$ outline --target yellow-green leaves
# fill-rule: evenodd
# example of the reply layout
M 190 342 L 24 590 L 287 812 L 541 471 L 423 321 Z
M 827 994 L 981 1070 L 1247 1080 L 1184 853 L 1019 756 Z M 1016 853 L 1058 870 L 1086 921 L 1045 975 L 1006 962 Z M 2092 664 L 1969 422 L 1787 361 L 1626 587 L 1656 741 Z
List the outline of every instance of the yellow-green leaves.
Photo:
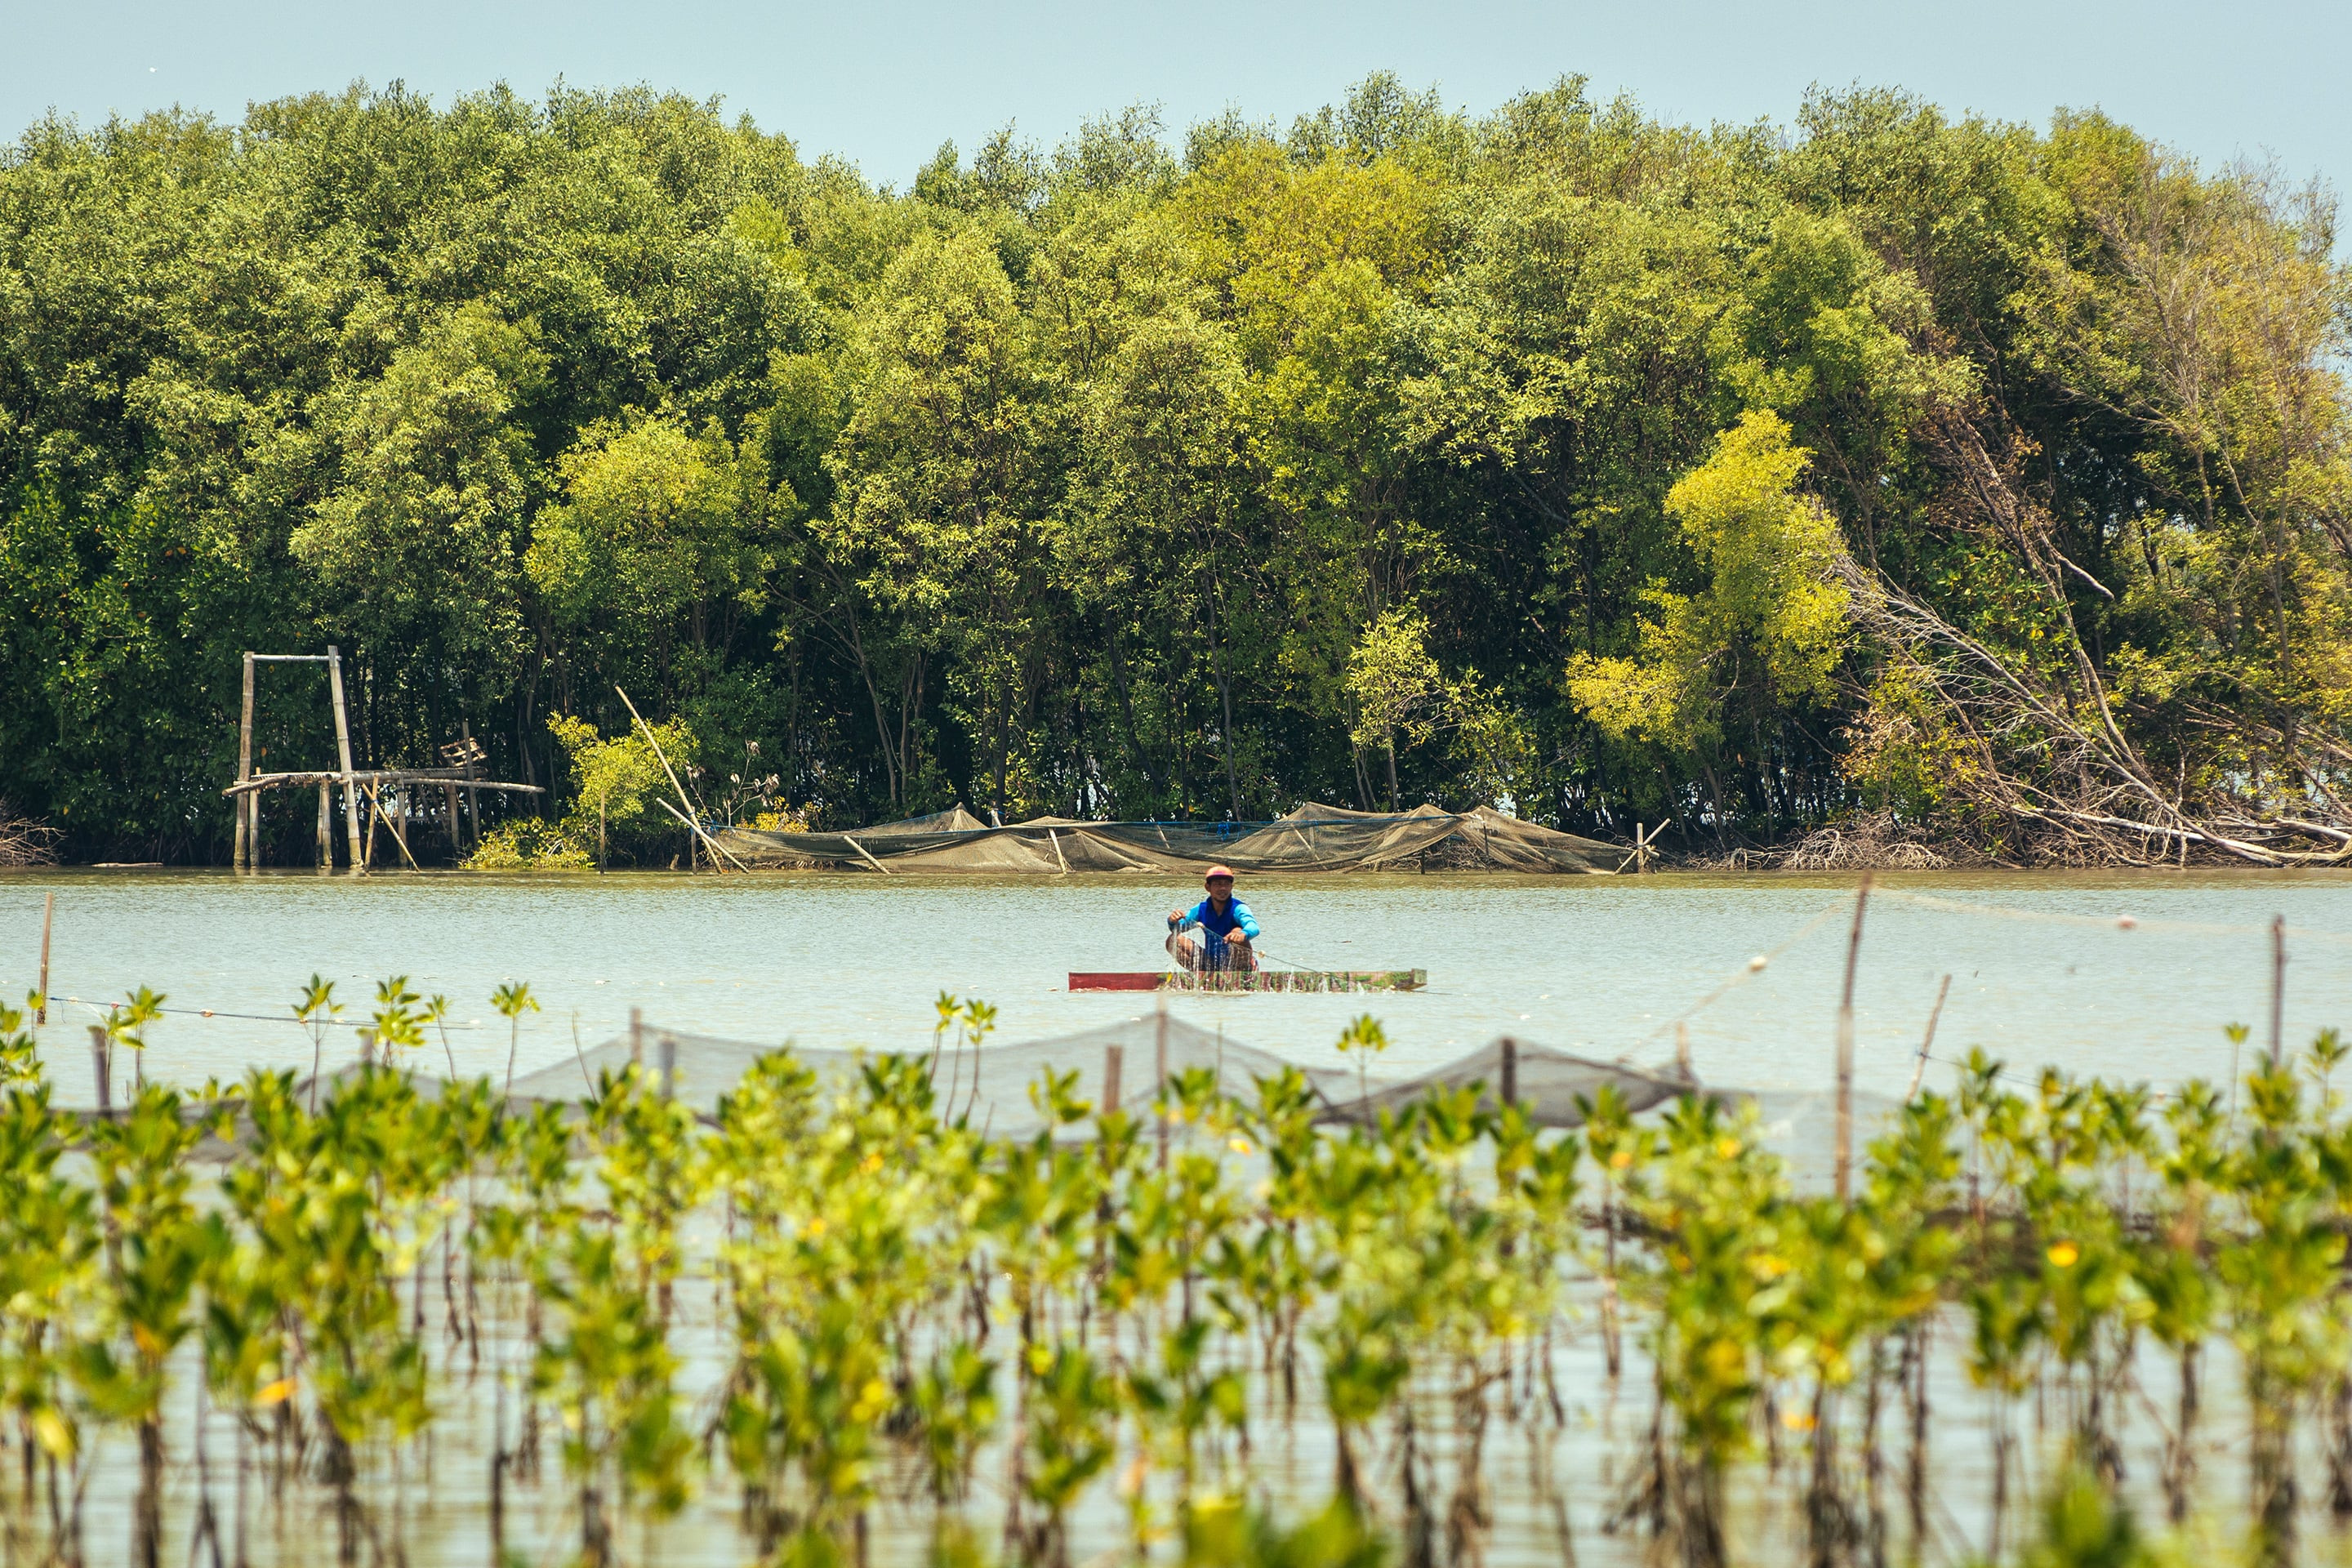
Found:
M 741 460 L 715 425 L 696 437 L 674 419 L 653 419 L 617 430 L 590 431 L 562 463 L 567 503 L 541 513 L 525 563 L 534 584 L 560 616 L 582 630 L 615 629 L 615 611 L 628 636 L 670 637 L 700 644 L 714 631 L 713 617 L 730 608 L 758 609 L 772 563 L 761 546 L 766 505 L 754 464 Z
M 1569 664 L 1569 688 L 1580 706 L 1607 731 L 1687 748 L 1713 729 L 1727 694 L 1746 686 L 1790 707 L 1826 697 L 1847 636 L 1848 591 L 1831 575 L 1842 545 L 1835 521 L 1795 489 L 1811 454 L 1790 445 L 1789 426 L 1770 411 L 1752 411 L 1719 437 L 1714 457 L 1675 484 L 1665 503 L 1688 547 L 1711 581 L 1690 596 L 1655 589 L 1650 601 L 1658 614 L 1642 623 L 1638 659 L 1576 654 Z
M 572 796 L 564 825 L 576 840 L 594 839 L 601 868 L 611 827 L 630 826 L 649 815 L 649 801 L 669 786 L 663 756 L 676 768 L 689 767 L 697 749 L 696 737 L 678 718 L 651 727 L 650 744 L 645 729 L 633 728 L 622 736 L 600 740 L 596 728 L 583 720 L 561 713 L 551 716 L 548 726 L 563 748 L 572 771 Z

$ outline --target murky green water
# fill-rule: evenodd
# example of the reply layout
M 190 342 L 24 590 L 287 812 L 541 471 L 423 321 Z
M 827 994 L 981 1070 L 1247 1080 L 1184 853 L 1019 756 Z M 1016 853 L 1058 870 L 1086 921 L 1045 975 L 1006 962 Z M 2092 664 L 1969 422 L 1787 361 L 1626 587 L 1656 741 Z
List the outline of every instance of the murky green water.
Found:
M 51 994 L 104 1003 L 143 983 L 169 994 L 171 1007 L 268 1017 L 174 1016 L 154 1031 L 150 1071 L 194 1080 L 307 1058 L 307 1042 L 282 1016 L 298 983 L 315 971 L 335 979 L 356 1020 L 376 980 L 395 972 L 453 999 L 460 1070 L 502 1067 L 506 1038 L 486 999 L 500 980 L 527 979 L 545 1004 L 520 1044 L 525 1072 L 621 1029 L 633 1005 L 656 1025 L 762 1040 L 902 1046 L 926 1040 L 940 989 L 996 1004 L 1001 1041 L 1036 1038 L 1135 1015 L 1145 998 L 1067 992 L 1069 970 L 1161 968 L 1161 916 L 1192 889 L 1171 879 L 982 880 L 856 876 L 398 877 L 59 871 L 0 877 L 0 985 L 19 994 L 34 983 L 43 892 L 57 894 Z M 1238 1040 L 1323 1061 L 1343 1020 L 1370 1006 L 1395 1041 L 1381 1068 L 1404 1076 L 1504 1032 L 1611 1057 L 1670 1055 L 1673 1020 L 1732 983 L 1688 1018 L 1697 1069 L 1710 1082 L 1814 1088 L 1825 1079 L 1853 881 L 1817 877 L 1498 878 L 1382 876 L 1251 880 L 1243 890 L 1265 923 L 1269 954 L 1314 968 L 1424 967 L 1431 988 L 1409 996 L 1178 996 L 1171 1005 Z M 2290 922 L 2284 1027 L 2290 1044 L 2329 1024 L 2352 1025 L 2352 880 L 2336 875 L 1906 876 L 1881 879 L 1864 930 L 1857 994 L 1861 1085 L 1901 1091 L 1942 974 L 1954 976 L 1935 1055 L 1955 1058 L 1979 1044 L 2011 1061 L 2162 1082 L 2229 1070 L 2228 1024 L 2269 1029 L 2272 918 Z M 52 1011 L 50 1055 L 68 1095 L 81 1090 L 79 1032 L 95 1012 L 64 1002 Z

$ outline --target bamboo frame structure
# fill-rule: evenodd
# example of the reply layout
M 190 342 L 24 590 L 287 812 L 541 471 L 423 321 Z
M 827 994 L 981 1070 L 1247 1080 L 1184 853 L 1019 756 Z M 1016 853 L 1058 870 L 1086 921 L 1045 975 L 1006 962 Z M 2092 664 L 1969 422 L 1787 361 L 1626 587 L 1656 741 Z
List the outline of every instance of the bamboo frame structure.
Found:
M 259 801 L 264 791 L 316 784 L 320 793 L 317 840 L 320 871 L 332 872 L 331 789 L 341 785 L 350 868 L 355 876 L 371 870 L 373 818 L 383 816 L 380 794 L 385 788 L 400 789 L 404 802 L 407 786 L 440 783 L 447 806 L 452 854 L 461 853 L 467 836 L 460 824 L 457 792 L 464 790 L 476 841 L 480 832 L 479 793 L 484 790 L 521 795 L 541 795 L 544 787 L 479 778 L 471 759 L 480 754 L 467 732 L 467 762 L 456 767 L 359 769 L 354 766 L 340 648 L 331 644 L 323 655 L 244 653 L 237 777 L 222 794 L 232 801 L 236 816 L 232 866 L 239 872 L 257 868 L 260 861 Z M 327 665 L 337 746 L 337 767 L 257 773 L 252 768 L 257 666 L 262 663 L 322 663 Z M 362 843 L 359 798 L 365 791 L 373 808 L 367 845 Z M 404 859 L 415 868 L 404 827 L 394 829 Z

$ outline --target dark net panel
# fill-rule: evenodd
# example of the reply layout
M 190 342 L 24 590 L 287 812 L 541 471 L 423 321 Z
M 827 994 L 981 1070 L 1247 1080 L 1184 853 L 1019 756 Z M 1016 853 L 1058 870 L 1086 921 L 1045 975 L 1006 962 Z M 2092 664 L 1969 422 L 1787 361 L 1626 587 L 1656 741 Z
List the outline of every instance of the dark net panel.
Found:
M 1549 874 L 1613 872 L 1625 855 L 1621 847 L 1510 818 L 1484 806 L 1455 814 L 1425 805 L 1403 814 L 1364 813 L 1311 801 L 1271 823 L 1090 822 L 1046 817 L 1001 827 L 983 826 L 961 810 L 850 833 L 779 833 L 743 828 L 720 829 L 718 842 L 747 864 L 824 868 L 1007 875 L 1130 872 L 1195 875 L 1217 862 L 1248 873 L 1294 873 L 1381 869 L 1483 869 Z

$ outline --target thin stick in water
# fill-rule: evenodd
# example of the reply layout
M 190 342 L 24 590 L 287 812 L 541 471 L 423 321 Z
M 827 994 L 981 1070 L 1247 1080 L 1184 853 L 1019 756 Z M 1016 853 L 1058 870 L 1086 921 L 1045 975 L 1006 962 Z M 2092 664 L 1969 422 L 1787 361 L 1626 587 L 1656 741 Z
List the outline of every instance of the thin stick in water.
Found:
M 1921 1085 L 1940 1016 L 1953 975 L 1948 973 L 1942 978 L 1915 1065 L 1915 1068 L 1906 1093 L 1906 1101 L 1916 1097 Z

